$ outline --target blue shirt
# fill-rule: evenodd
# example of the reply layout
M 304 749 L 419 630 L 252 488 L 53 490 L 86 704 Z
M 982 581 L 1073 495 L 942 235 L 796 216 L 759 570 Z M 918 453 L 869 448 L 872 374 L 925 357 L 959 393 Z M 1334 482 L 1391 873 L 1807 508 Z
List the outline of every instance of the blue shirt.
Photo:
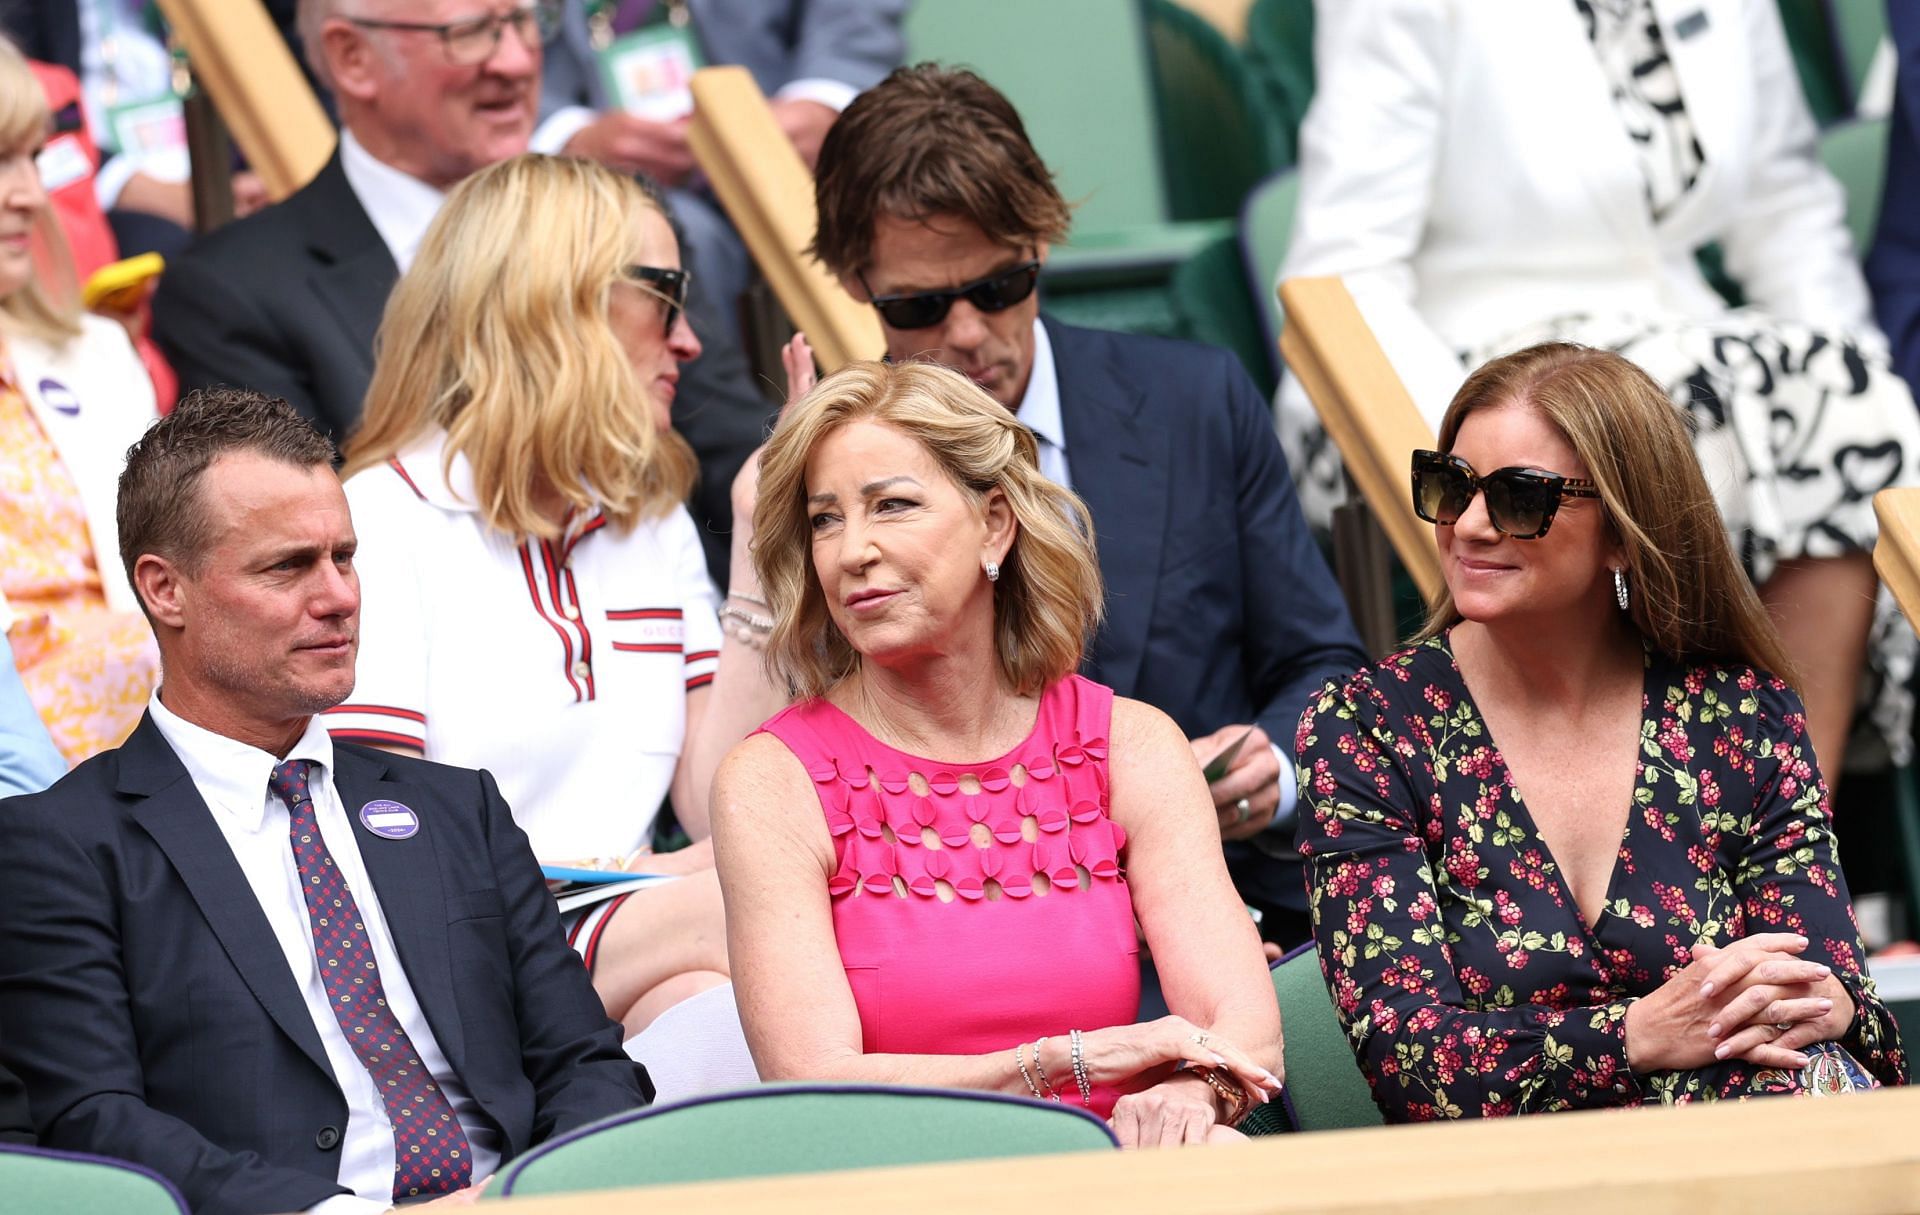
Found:
M 4 633 L 0 633 L 0 798 L 38 792 L 47 788 L 66 773 L 68 767 L 54 745 L 29 698 L 17 672 Z

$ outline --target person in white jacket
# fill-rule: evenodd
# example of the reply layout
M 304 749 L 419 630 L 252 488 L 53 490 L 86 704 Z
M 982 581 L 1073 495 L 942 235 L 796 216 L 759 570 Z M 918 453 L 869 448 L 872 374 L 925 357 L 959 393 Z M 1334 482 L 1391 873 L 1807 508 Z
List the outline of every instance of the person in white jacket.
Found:
M 1816 160 L 1816 135 L 1772 0 L 1344 0 L 1318 6 L 1317 93 L 1302 130 L 1301 200 L 1283 277 L 1342 275 L 1429 422 L 1436 421 L 1468 367 L 1550 337 L 1616 350 L 1648 370 L 1683 410 L 1734 542 L 1795 659 L 1816 750 L 1837 773 L 1872 637 L 1872 722 L 1898 758 L 1907 750 L 1913 639 L 1882 592 L 1876 625 L 1872 493 L 1915 481 L 1920 431 L 1909 389 L 1891 372 L 1844 222 L 1844 193 Z M 1295 381 L 1280 390 L 1280 428 L 1310 513 L 1322 519 L 1340 493 L 1339 459 Z M 1695 254 L 1713 241 L 1749 305 L 1732 308 L 1704 277 Z

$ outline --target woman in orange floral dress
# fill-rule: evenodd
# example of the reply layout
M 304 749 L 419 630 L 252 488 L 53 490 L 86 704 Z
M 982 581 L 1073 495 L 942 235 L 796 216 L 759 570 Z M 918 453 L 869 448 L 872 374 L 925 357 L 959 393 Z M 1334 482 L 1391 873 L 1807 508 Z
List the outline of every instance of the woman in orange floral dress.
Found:
M 119 743 L 137 722 L 158 674 L 157 651 L 121 569 L 113 515 L 117 478 L 126 448 L 155 416 L 151 384 L 119 324 L 60 307 L 36 270 L 36 255 L 64 249 L 51 219 L 35 159 L 49 131 L 49 111 L 20 52 L 0 41 L 0 619 L 29 695 L 69 764 Z

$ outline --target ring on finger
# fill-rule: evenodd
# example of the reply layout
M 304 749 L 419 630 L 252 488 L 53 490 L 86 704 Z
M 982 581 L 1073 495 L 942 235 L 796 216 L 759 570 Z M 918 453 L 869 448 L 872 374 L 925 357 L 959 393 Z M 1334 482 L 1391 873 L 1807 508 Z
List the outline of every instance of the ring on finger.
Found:
M 1235 817 L 1234 821 L 1236 825 L 1244 824 L 1250 819 L 1252 811 L 1250 799 L 1246 797 L 1240 797 L 1235 803 Z
M 1792 1028 L 1792 1023 L 1784 1023 L 1773 1023 L 1772 1027 L 1776 1030 L 1777 1033 L 1783 1034 Z
M 1196 1030 L 1190 1039 L 1198 1046 L 1205 1047 L 1209 1037 L 1207 1031 L 1203 1030 Z

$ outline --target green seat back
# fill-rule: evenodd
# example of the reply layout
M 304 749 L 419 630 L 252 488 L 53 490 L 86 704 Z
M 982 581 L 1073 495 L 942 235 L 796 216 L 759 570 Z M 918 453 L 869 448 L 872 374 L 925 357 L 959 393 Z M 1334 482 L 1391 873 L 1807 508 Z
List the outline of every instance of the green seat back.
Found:
M 1019 111 L 1031 142 L 1054 173 L 1063 195 L 1076 206 L 1074 229 L 1083 232 L 1157 224 L 1170 218 L 1163 180 L 1143 0 L 916 0 L 904 20 L 909 62 L 931 61 L 972 69 L 1003 93 Z
M 544 1144 L 506 1165 L 491 1192 L 507 1197 L 958 1160 L 1114 1149 L 1118 1144 L 1106 1123 L 1074 1105 L 1040 1103 L 983 1092 L 848 1085 L 787 1085 L 740 1090 L 614 1116 Z
M 1282 1015 L 1286 1090 L 1299 1130 L 1310 1131 L 1381 1125 L 1383 1121 L 1337 1016 L 1320 969 L 1316 950 L 1310 945 L 1297 950 L 1273 969 L 1272 976 Z
M 1175 220 L 1234 218 L 1247 191 L 1276 166 L 1290 161 L 1282 122 L 1273 118 L 1242 57 L 1215 25 L 1175 0 L 1147 0 L 1148 30 L 1158 107 L 1160 137 L 1170 213 Z
M 1313 0 L 1256 0 L 1248 14 L 1245 56 L 1254 80 L 1278 126 L 1280 142 L 1278 164 L 1296 163 L 1298 154 L 1298 130 L 1313 96 L 1316 78 L 1313 56 L 1314 18 Z
M 1883 40 L 1888 36 L 1887 3 L 1910 3 L 1912 0 L 1826 0 L 1832 16 L 1835 38 L 1849 99 L 1858 99 L 1870 68 Z
M 1822 160 L 1847 192 L 1846 219 L 1857 254 L 1864 256 L 1871 243 L 1878 217 L 1886 166 L 1889 126 L 1887 119 L 1854 119 L 1829 128 L 1821 135 L 1819 149 Z
M 1264 321 L 1246 284 L 1237 237 L 1226 234 L 1182 263 L 1175 272 L 1171 284 L 1175 310 L 1179 318 L 1179 336 L 1224 348 L 1236 354 L 1261 392 L 1270 396 L 1275 386 L 1273 361 L 1268 358 Z
M 0 1209 L 11 1215 L 187 1215 L 188 1205 L 173 1186 L 142 1167 L 125 1162 L 39 1148 L 0 1146 Z
M 1277 277 L 1286 259 L 1299 192 L 1299 175 L 1294 169 L 1283 169 L 1267 177 L 1248 194 L 1240 211 L 1239 234 L 1243 273 L 1248 292 L 1257 303 L 1266 340 L 1266 352 L 1277 373 L 1280 366 L 1277 345 L 1284 317 L 1276 292 Z

